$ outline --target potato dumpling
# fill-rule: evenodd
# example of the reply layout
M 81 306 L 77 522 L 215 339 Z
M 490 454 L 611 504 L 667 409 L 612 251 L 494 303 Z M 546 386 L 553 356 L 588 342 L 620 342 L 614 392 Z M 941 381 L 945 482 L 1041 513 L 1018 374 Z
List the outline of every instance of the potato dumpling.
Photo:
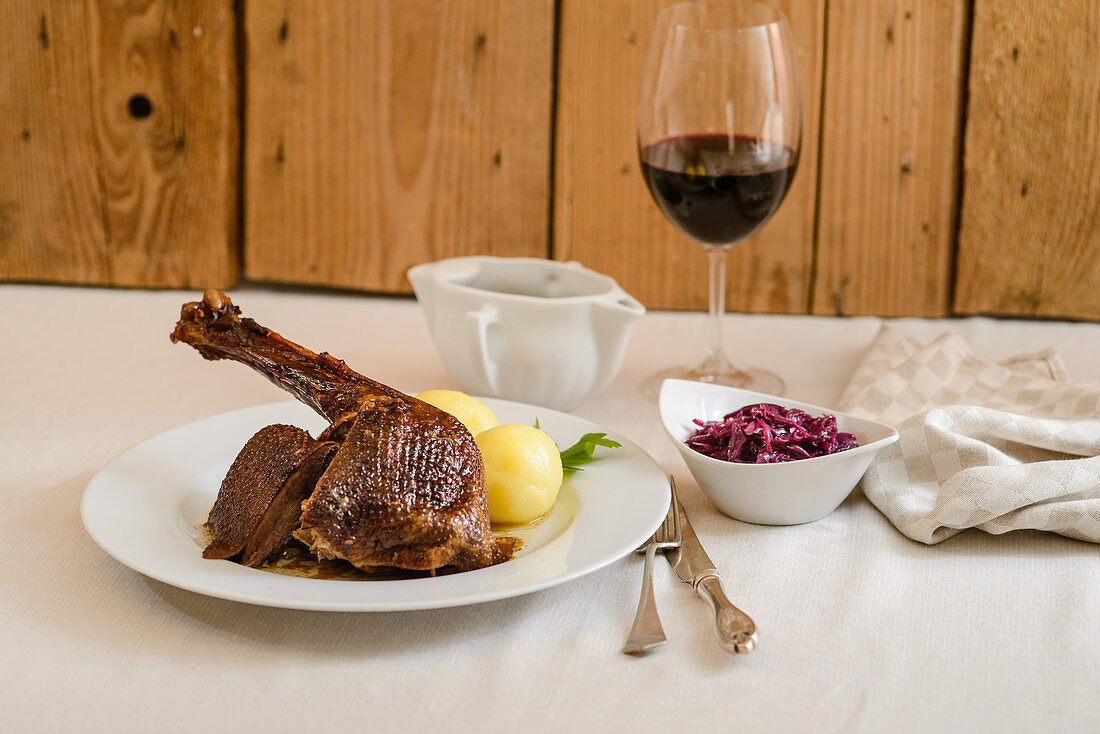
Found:
M 428 403 L 456 417 L 468 430 L 475 437 L 482 432 L 498 425 L 498 421 L 491 409 L 483 403 L 462 392 L 453 390 L 436 389 L 423 392 L 414 397 Z
M 533 427 L 524 425 L 501 425 L 477 435 L 475 439 L 483 457 L 490 521 L 497 523 L 520 524 L 530 522 L 546 514 L 552 507 L 562 483 L 563 473 L 558 446 L 546 433 Z

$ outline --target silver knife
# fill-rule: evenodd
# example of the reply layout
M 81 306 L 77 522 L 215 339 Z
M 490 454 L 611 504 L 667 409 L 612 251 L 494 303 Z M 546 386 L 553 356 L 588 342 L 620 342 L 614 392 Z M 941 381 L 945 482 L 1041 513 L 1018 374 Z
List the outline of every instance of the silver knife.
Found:
M 748 653 L 754 649 L 757 641 L 756 626 L 749 616 L 733 605 L 725 595 L 720 574 L 704 550 L 688 519 L 682 504 L 674 495 L 673 499 L 679 513 L 682 531 L 682 542 L 679 547 L 665 552 L 667 558 L 681 580 L 691 585 L 696 592 L 710 603 L 715 615 L 715 630 L 720 645 L 728 653 Z

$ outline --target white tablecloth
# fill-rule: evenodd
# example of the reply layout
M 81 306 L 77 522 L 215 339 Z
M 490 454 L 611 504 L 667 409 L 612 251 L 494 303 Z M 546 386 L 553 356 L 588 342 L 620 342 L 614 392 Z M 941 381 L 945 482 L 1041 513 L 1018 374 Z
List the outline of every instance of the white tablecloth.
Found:
M 749 656 L 728 656 L 713 641 L 704 604 L 660 562 L 654 578 L 669 644 L 648 656 L 636 659 L 619 654 L 637 602 L 642 558 L 627 557 L 587 577 L 527 596 L 463 608 L 384 614 L 313 613 L 266 608 L 208 598 L 148 579 L 112 560 L 85 534 L 79 516 L 80 493 L 96 471 L 123 449 L 176 425 L 237 408 L 285 399 L 285 395 L 240 365 L 204 363 L 192 350 L 167 340 L 181 303 L 197 294 L 4 285 L 0 287 L 0 536 L 5 562 L 0 565 L 0 729 L 7 731 L 203 732 L 264 730 L 411 731 L 676 731 L 714 726 L 720 731 L 1087 731 L 1100 717 L 1100 546 L 1028 531 L 998 537 L 972 531 L 931 548 L 904 538 L 856 491 L 833 515 L 810 525 L 782 528 L 747 525 L 721 516 L 703 496 L 657 425 L 656 408 L 638 392 L 643 380 L 659 368 L 696 356 L 703 315 L 651 313 L 637 323 L 623 367 L 614 384 L 573 411 L 636 441 L 675 475 L 696 530 L 726 578 L 730 598 L 754 617 L 761 633 L 759 648 Z M 246 287 L 233 295 L 246 314 L 317 350 L 326 349 L 375 379 L 406 389 L 455 386 L 441 366 L 415 302 L 409 299 L 287 292 Z M 834 402 L 879 327 L 879 320 L 729 316 L 725 324 L 734 357 L 780 372 L 791 397 L 826 406 Z M 1053 346 L 1061 349 L 1073 379 L 1100 379 L 1100 325 L 970 319 L 958 321 L 901 320 L 894 323 L 924 340 L 953 327 L 988 360 Z

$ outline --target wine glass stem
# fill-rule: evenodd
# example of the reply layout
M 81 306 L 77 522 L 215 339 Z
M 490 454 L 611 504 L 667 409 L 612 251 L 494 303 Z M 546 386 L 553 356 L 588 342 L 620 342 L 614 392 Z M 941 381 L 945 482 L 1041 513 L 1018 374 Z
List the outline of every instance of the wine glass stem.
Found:
M 707 351 L 701 367 L 702 371 L 710 373 L 725 373 L 732 371 L 732 366 L 724 351 L 723 342 L 723 318 L 725 307 L 725 283 L 727 247 L 708 247 L 709 271 L 709 335 Z

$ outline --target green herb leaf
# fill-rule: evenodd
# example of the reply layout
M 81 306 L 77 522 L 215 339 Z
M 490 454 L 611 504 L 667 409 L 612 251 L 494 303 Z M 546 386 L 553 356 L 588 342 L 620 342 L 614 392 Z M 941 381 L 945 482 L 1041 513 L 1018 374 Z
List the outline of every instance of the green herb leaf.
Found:
M 618 448 L 622 445 L 606 437 L 606 433 L 589 433 L 583 435 L 574 445 L 560 452 L 562 464 L 564 472 L 568 473 L 582 470 L 579 465 L 589 463 L 595 459 L 594 452 L 598 446 L 609 448 Z

